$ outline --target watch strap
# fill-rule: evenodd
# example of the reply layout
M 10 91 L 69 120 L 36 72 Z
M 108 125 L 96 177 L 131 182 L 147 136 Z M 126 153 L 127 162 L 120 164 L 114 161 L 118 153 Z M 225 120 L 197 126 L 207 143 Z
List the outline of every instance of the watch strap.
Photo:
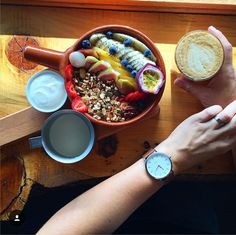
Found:
M 143 156 L 144 160 L 145 159 L 150 155 L 155 152 L 156 152 L 156 150 L 152 148 L 148 150 Z
M 163 183 L 166 184 L 173 180 L 173 179 L 175 175 L 174 176 L 174 172 L 172 169 L 171 172 L 168 174 L 170 175 L 168 175 L 161 181 L 165 182 Z

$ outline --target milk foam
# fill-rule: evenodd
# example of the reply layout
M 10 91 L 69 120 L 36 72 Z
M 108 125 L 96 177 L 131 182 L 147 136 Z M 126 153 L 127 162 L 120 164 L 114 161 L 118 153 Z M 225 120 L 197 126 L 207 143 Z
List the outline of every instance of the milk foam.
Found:
M 204 74 L 208 72 L 212 67 L 212 63 L 215 59 L 216 57 L 215 53 L 211 47 L 207 45 L 199 45 L 195 43 L 190 43 L 189 45 L 189 49 L 187 53 L 187 59 L 188 67 L 196 74 Z

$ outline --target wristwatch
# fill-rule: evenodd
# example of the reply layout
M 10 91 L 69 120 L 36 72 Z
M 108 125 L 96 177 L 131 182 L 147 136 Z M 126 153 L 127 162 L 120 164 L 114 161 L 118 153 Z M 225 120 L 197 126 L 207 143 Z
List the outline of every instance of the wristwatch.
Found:
M 171 161 L 171 157 L 164 153 L 159 152 L 154 149 L 150 149 L 143 157 L 145 158 L 145 165 L 147 173 L 153 178 L 157 180 L 163 181 L 165 183 L 169 182 L 174 176 L 172 160 Z

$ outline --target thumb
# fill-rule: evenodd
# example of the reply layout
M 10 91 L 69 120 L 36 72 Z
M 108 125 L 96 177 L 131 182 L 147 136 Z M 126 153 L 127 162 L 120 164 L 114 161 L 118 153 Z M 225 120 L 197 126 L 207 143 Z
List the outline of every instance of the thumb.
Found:
M 204 87 L 191 81 L 187 80 L 182 77 L 177 78 L 174 82 L 174 84 L 188 92 L 189 92 L 194 96 L 198 98 L 200 101 L 201 99 L 201 98 L 206 91 L 207 88 Z

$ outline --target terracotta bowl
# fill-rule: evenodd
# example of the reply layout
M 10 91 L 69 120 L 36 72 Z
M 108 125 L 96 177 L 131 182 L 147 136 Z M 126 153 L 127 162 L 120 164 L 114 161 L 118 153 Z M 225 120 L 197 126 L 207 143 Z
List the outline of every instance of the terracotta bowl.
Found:
M 139 31 L 127 26 L 117 25 L 107 25 L 99 27 L 93 29 L 81 36 L 79 40 L 76 41 L 74 45 L 73 45 L 64 52 L 60 52 L 53 50 L 37 47 L 33 47 L 27 46 L 24 51 L 24 56 L 26 59 L 37 63 L 53 69 L 57 71 L 65 78 L 65 69 L 69 62 L 69 54 L 74 51 L 80 49 L 80 47 L 82 40 L 87 39 L 93 34 L 99 32 L 103 32 L 110 31 L 122 33 L 132 36 L 136 38 L 145 44 L 150 49 L 157 59 L 157 64 L 162 71 L 165 79 L 166 75 L 165 67 L 163 59 L 159 51 L 156 47 L 154 43 L 145 35 Z M 149 105 L 143 112 L 131 119 L 126 121 L 120 122 L 108 122 L 101 120 L 97 120 L 87 113 L 85 115 L 94 123 L 99 125 L 110 126 L 129 126 L 141 120 L 148 114 L 154 111 L 160 100 L 164 90 L 165 82 L 158 94 L 151 100 Z

